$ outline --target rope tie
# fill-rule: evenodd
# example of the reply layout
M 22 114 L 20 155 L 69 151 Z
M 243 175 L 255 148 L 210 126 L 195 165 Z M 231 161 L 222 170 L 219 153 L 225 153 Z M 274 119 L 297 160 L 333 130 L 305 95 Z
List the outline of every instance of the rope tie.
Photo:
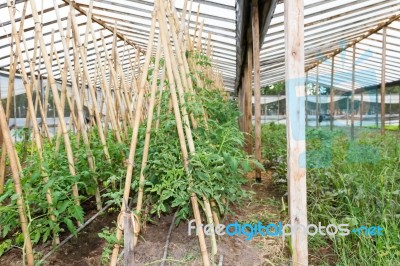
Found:
M 120 212 L 117 219 L 117 227 L 122 231 L 124 230 L 124 226 L 122 217 L 124 216 L 122 215 L 129 215 L 132 221 L 132 225 L 134 234 L 137 235 L 139 234 L 140 230 L 140 221 L 137 215 L 132 212 L 123 211 L 125 212 Z

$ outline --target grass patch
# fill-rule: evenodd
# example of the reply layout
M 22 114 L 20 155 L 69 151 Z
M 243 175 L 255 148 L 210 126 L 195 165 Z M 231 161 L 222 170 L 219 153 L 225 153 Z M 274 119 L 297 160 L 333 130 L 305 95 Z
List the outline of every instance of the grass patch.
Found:
M 335 265 L 396 265 L 400 260 L 400 207 L 398 203 L 400 199 L 400 143 L 398 134 L 387 134 L 383 136 L 370 130 L 361 130 L 356 139 L 352 141 L 342 130 L 329 131 L 329 129 L 308 129 L 307 134 L 307 183 L 308 217 L 309 223 L 333 224 L 349 224 L 351 228 L 362 226 L 380 226 L 385 229 L 383 236 L 371 236 L 351 234 L 343 237 L 309 237 L 310 253 L 317 256 L 318 264 L 333 263 L 322 255 L 318 255 L 322 247 L 331 246 L 335 255 Z M 264 155 L 268 160 L 272 161 L 279 157 L 286 157 L 286 141 L 285 126 L 281 125 L 270 124 L 263 126 Z M 273 176 L 275 182 L 279 184 L 282 190 L 286 191 L 286 161 L 284 160 L 273 166 L 277 171 Z

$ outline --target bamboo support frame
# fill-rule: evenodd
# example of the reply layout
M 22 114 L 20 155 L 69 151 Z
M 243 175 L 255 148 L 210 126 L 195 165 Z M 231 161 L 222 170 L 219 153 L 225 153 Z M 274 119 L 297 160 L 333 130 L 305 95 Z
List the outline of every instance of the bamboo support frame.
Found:
M 165 20 L 165 10 L 162 1 L 157 0 L 156 4 L 160 8 L 155 8 L 158 12 L 158 20 L 160 29 L 160 33 L 164 50 L 165 59 L 170 87 L 172 103 L 175 116 L 182 154 L 186 171 L 188 171 L 189 156 L 188 151 L 186 146 L 185 135 L 183 131 L 183 126 L 185 129 L 189 150 L 191 154 L 195 154 L 195 149 L 191 133 L 190 126 L 188 122 L 188 117 L 184 105 L 184 101 L 182 93 L 182 86 L 180 82 L 179 76 L 174 69 L 176 70 L 176 62 L 172 52 L 170 40 L 167 36 L 170 36 L 166 27 L 167 24 Z M 201 229 L 198 234 L 201 253 L 203 260 L 203 264 L 207 266 L 210 265 L 210 262 L 205 241 L 204 233 Z M 192 191 L 191 199 L 196 225 L 198 227 L 200 226 L 201 222 L 200 214 L 196 194 Z M 175 86 L 177 87 L 180 100 L 183 118 L 186 125 L 182 126 L 182 121 L 180 115 L 178 100 L 176 93 Z
M 146 83 L 146 75 L 150 61 L 151 53 L 153 46 L 153 42 L 155 30 L 156 15 L 156 11 L 153 10 L 151 27 L 148 45 L 146 53 L 145 61 L 141 78 L 135 114 L 134 124 L 131 142 L 129 155 L 127 163 L 128 163 L 127 172 L 125 180 L 125 184 L 123 198 L 122 202 L 121 213 L 125 212 L 127 207 L 126 204 L 128 203 L 129 199 L 131 183 L 134 165 L 134 161 L 136 150 L 140 120 L 141 116 L 144 94 L 144 87 Z M 115 266 L 117 262 L 119 250 L 119 245 L 115 244 L 112 253 L 110 265 Z M 117 231 L 116 236 L 118 242 L 122 236 L 122 231 L 117 227 Z
M 13 52 L 13 46 L 11 46 L 11 54 L 15 55 L 10 57 L 10 68 L 9 75 L 8 90 L 7 95 L 6 108 L 5 112 L 7 125 L 8 126 L 10 114 L 11 104 L 11 100 L 14 89 L 16 69 L 17 69 L 18 58 L 17 54 Z M 0 162 L 0 194 L 4 193 L 4 188 L 6 164 L 6 153 L 2 152 Z M 23 7 L 18 34 L 18 39 L 20 39 L 23 31 L 24 24 L 27 6 L 27 2 L 25 2 Z M 0 143 L 2 151 L 6 149 L 5 142 Z M 13 34 L 11 37 L 11 42 L 13 39 Z M 12 7 L 15 9 L 15 6 Z
M 64 54 L 69 71 L 70 76 L 72 85 L 72 90 L 75 95 L 75 101 L 77 105 L 78 119 L 80 132 L 83 138 L 84 145 L 88 161 L 89 168 L 94 171 L 95 167 L 93 156 L 90 145 L 86 129 L 85 128 L 85 122 L 83 112 L 83 103 L 79 96 L 79 91 L 77 83 L 77 78 L 68 53 L 66 39 L 63 32 L 59 31 L 60 34 L 64 51 Z M 55 13 L 56 13 L 57 21 L 59 29 L 62 29 L 61 19 L 59 13 L 58 6 L 56 0 L 53 0 Z M 98 210 L 102 209 L 101 199 L 98 184 L 96 187 L 96 205 Z M 73 25 L 73 33 L 74 31 L 74 21 L 75 17 L 73 13 L 70 13 L 72 25 Z M 97 184 L 97 180 L 93 180 L 96 182 Z M 83 60 L 85 58 L 80 58 Z
M 21 229 L 24 237 L 24 248 L 25 254 L 27 261 L 28 266 L 34 266 L 34 261 L 32 245 L 29 230 L 28 223 L 23 196 L 24 195 L 22 189 L 18 166 L 18 157 L 16 153 L 8 127 L 5 113 L 2 104 L 0 104 L 0 126 L 4 142 L 10 163 L 11 170 L 14 181 L 14 185 L 16 194 L 19 195 L 16 200 L 17 202 L 19 217 L 21 225 Z
M 151 131 L 153 119 L 153 113 L 154 109 L 156 92 L 158 75 L 159 71 L 159 64 L 161 52 L 161 46 L 159 42 L 158 44 L 157 51 L 155 59 L 155 63 L 153 75 L 153 80 L 151 86 L 151 91 L 150 100 L 147 117 L 146 133 L 145 138 L 141 167 L 139 182 L 139 186 L 137 204 L 136 211 L 140 216 L 143 202 L 144 186 L 145 178 L 144 174 L 144 170 L 147 164 L 149 148 L 150 144 Z M 138 235 L 134 234 L 134 242 L 136 245 Z
M 94 112 L 95 120 L 97 124 L 97 128 L 101 143 L 103 147 L 104 154 L 108 162 L 111 163 L 110 157 L 102 125 L 98 107 L 95 93 L 94 86 L 91 81 L 88 70 L 87 65 L 86 59 L 86 55 L 84 47 L 87 47 L 88 39 L 89 38 L 85 37 L 85 43 L 83 47 L 80 41 L 79 34 L 77 26 L 74 15 L 71 16 L 72 27 L 75 33 L 75 38 L 79 48 L 79 52 L 81 56 L 82 66 L 85 77 L 86 75 L 86 80 L 90 94 L 92 98 L 92 103 Z M 101 203 L 98 198 L 96 198 L 97 202 L 97 207 L 101 209 L 102 208 Z M 97 187 L 97 197 L 101 197 L 100 196 L 99 192 Z M 88 29 L 86 33 L 88 36 Z M 92 0 L 91 2 L 91 8 L 92 6 Z M 89 14 L 92 12 L 89 10 Z M 89 27 L 86 28 L 89 29 Z
M 38 17 L 38 13 L 36 7 L 35 1 L 29 0 L 31 6 L 32 14 L 35 24 L 35 31 L 39 39 L 40 46 L 42 53 L 47 72 L 48 77 L 53 94 L 54 100 L 57 110 L 59 117 L 59 123 L 62 128 L 62 132 L 64 139 L 68 160 L 69 165 L 69 169 L 72 176 L 76 176 L 73 156 L 70 139 L 67 130 L 63 114 L 63 109 L 62 111 L 61 106 L 60 99 L 58 93 L 58 89 L 53 75 L 51 65 L 49 61 L 43 37 L 40 23 Z M 76 204 L 79 205 L 79 195 L 78 188 L 75 183 L 72 188 L 75 199 Z
M 32 92 L 32 88 L 35 82 L 34 76 L 35 75 L 31 76 L 31 81 L 29 84 L 24 64 L 20 64 L 21 66 L 22 76 L 24 84 L 26 90 L 28 106 L 29 112 L 32 119 L 35 143 L 37 148 L 40 162 L 41 173 L 43 181 L 45 184 L 49 181 L 42 165 L 43 159 L 43 152 L 42 141 L 38 125 L 36 118 L 36 113 L 33 102 Z M 14 16 L 11 7 L 9 0 L 8 0 L 10 19 L 12 26 L 12 30 L 16 44 L 16 52 L 20 61 L 23 62 L 23 58 L 22 53 L 20 47 L 20 43 L 16 29 Z M 46 191 L 46 199 L 49 206 L 49 214 L 50 218 L 54 223 L 56 220 L 55 216 L 52 214 L 53 210 L 53 206 L 52 193 L 49 187 Z M 55 236 L 55 242 L 58 244 L 59 240 L 58 236 Z M 31 65 L 32 69 L 33 67 L 32 63 Z

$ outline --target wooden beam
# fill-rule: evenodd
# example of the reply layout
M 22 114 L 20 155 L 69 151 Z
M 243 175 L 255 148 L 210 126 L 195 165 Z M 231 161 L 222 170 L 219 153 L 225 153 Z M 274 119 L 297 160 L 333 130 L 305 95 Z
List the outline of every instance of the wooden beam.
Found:
M 254 81 L 254 94 L 255 126 L 255 157 L 260 163 L 262 159 L 261 156 L 261 104 L 260 69 L 260 42 L 259 23 L 259 19 L 258 0 L 252 0 L 252 18 L 253 54 Z M 256 182 L 261 182 L 261 169 L 256 168 L 256 174 L 255 176 Z
M 287 127 L 287 143 L 288 195 L 290 221 L 291 227 L 302 226 L 307 226 L 307 202 L 306 198 L 307 194 L 306 188 L 305 127 L 304 74 L 304 4 L 303 0 L 284 0 L 285 41 L 286 46 L 285 53 L 285 65 L 286 109 L 287 117 L 286 121 Z M 308 256 L 307 235 L 301 230 L 292 230 L 291 236 L 292 260 L 292 265 L 308 265 Z
M 386 27 L 383 27 L 382 46 L 382 62 L 381 81 L 381 134 L 384 135 L 385 133 L 385 103 L 386 75 L 386 31 L 387 31 Z
M 353 141 L 354 137 L 354 114 L 355 116 L 354 105 L 355 87 L 355 71 L 356 59 L 356 55 L 355 50 L 356 52 L 356 45 L 353 46 L 352 57 L 352 82 L 351 105 L 351 138 Z
M 87 11 L 86 11 L 79 6 L 74 0 L 64 0 L 62 1 L 66 3 L 72 5 L 72 7 L 80 13 L 86 16 L 87 16 Z M 124 35 L 118 32 L 117 33 L 117 37 L 123 41 L 124 41 L 135 48 L 135 49 L 139 49 L 143 51 L 143 48 L 140 48 L 137 44 L 132 41 L 128 39 L 126 39 Z M 114 28 L 109 26 L 101 20 L 91 15 L 90 17 L 92 20 L 111 32 L 114 32 Z
M 252 29 L 252 17 L 251 12 L 252 0 L 237 0 L 236 17 L 236 49 L 237 53 L 236 57 L 237 65 L 235 87 L 235 91 L 237 91 L 241 82 L 242 74 L 245 67 L 247 46 L 250 45 L 246 41 L 246 37 Z M 261 49 L 261 45 L 262 46 L 264 38 L 269 27 L 275 10 L 278 0 L 270 0 L 266 1 L 264 0 L 259 2 L 258 4 L 259 38 L 258 42 Z
M 312 69 L 323 62 L 349 48 L 365 39 L 366 39 L 373 34 L 377 33 L 379 31 L 400 18 L 400 14 L 397 15 L 394 15 L 388 18 L 387 22 L 382 22 L 380 23 L 374 28 L 370 30 L 366 33 L 357 38 L 347 45 L 341 48 L 336 49 L 334 52 L 329 53 L 324 56 L 324 58 L 320 59 L 316 62 L 310 66 L 306 68 L 306 72 Z

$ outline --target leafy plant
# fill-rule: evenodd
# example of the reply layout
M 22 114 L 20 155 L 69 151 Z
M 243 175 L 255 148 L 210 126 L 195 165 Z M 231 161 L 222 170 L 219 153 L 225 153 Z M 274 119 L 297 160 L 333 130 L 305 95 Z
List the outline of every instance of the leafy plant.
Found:
M 308 215 L 309 223 L 334 224 L 348 224 L 352 227 L 379 225 L 384 228 L 384 235 L 377 237 L 351 235 L 344 237 L 338 237 L 332 238 L 319 236 L 310 238 L 310 247 L 316 255 L 321 253 L 317 250 L 322 247 L 331 246 L 336 256 L 335 265 L 395 265 L 400 259 L 399 245 L 400 233 L 400 209 L 398 204 L 400 192 L 400 148 L 398 135 L 389 133 L 383 136 L 372 130 L 363 130 L 357 140 L 351 140 L 341 129 L 332 132 L 325 128 L 307 130 L 307 183 Z M 270 156 L 286 156 L 286 136 L 281 128 L 270 125 L 262 127 L 266 134 L 264 139 L 270 144 L 264 148 L 264 154 Z M 286 182 L 279 182 L 286 174 L 285 170 L 279 176 L 273 175 L 283 189 L 287 191 Z M 318 264 L 333 263 L 318 255 Z M 276 155 L 272 150 L 279 151 Z M 285 160 L 281 165 L 286 165 Z

